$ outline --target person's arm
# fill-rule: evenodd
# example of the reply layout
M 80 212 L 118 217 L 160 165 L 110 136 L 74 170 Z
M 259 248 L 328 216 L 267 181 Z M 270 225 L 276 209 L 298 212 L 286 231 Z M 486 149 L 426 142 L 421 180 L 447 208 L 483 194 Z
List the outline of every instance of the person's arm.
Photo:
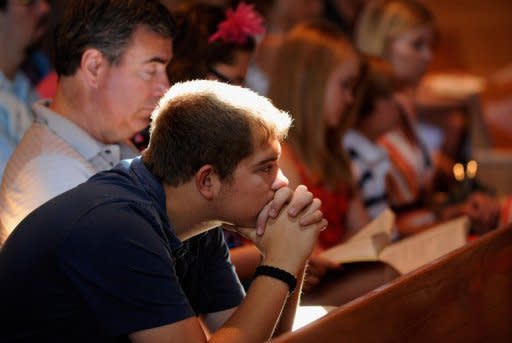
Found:
M 291 331 L 293 326 L 294 321 L 296 312 L 300 301 L 300 296 L 302 293 L 302 285 L 303 285 L 306 267 L 304 265 L 301 269 L 297 276 L 297 287 L 293 294 L 289 296 L 287 300 L 278 323 L 273 335 L 274 338 L 280 335 Z
M 255 279 L 245 299 L 224 324 L 208 339 L 198 319 L 194 317 L 183 320 L 179 322 L 136 332 L 129 335 L 130 340 L 135 343 L 207 342 L 223 342 L 227 343 L 234 342 L 260 342 L 267 341 L 271 336 L 288 294 L 288 286 L 280 280 L 262 276 Z
M 362 198 L 358 190 L 354 190 L 352 197 L 350 200 L 349 207 L 347 213 L 347 237 L 350 237 L 358 231 L 367 224 L 370 220 L 369 216 L 363 203 Z
M 287 284 L 280 280 L 267 276 L 262 275 L 255 278 L 244 300 L 231 316 L 210 338 L 208 342 L 260 342 L 268 340 L 273 333 L 288 296 L 289 289 Z M 239 229 L 255 243 L 265 256 L 262 264 L 279 268 L 286 271 L 299 278 L 302 267 L 313 249 L 318 233 L 326 224 L 325 219 L 302 229 L 295 219 L 291 219 L 284 209 L 277 218 L 269 221 L 267 229 L 263 236 L 258 236 L 254 229 Z M 130 335 L 131 340 L 138 343 L 183 342 L 206 342 L 207 338 L 197 318 L 193 317 L 174 323 L 151 329 L 138 331 Z M 318 204 L 314 202 L 306 212 L 313 212 L 317 210 Z M 222 321 L 222 317 L 216 319 Z
M 240 280 L 247 280 L 253 277 L 257 266 L 260 264 L 262 256 L 258 249 L 252 244 L 248 243 L 248 244 L 233 248 L 230 249 L 230 257 L 232 262 L 235 267 L 236 272 Z

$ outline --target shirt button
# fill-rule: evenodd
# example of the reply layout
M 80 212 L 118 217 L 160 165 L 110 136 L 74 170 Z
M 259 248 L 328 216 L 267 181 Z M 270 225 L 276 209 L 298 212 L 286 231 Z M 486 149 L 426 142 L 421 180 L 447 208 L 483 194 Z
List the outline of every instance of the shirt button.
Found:
M 105 151 L 106 154 L 110 154 L 111 152 L 112 151 L 108 149 L 106 150 Z

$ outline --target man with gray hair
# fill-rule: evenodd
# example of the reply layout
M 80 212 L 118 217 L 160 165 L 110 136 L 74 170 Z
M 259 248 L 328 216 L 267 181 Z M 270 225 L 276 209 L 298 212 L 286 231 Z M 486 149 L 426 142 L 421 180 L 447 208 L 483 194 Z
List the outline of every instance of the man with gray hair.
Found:
M 55 67 L 59 78 L 56 95 L 53 101 L 41 101 L 34 106 L 35 122 L 27 132 L 9 161 L 0 190 L 0 216 L 4 229 L 0 238 L 0 244 L 27 214 L 51 198 L 85 181 L 97 172 L 111 168 L 124 158 L 134 157 L 138 152 L 128 139 L 148 125 L 151 112 L 159 99 L 169 87 L 165 69 L 172 56 L 172 42 L 175 26 L 172 16 L 158 0 L 137 1 L 129 0 L 74 0 L 67 2 L 64 14 L 56 29 L 55 38 Z

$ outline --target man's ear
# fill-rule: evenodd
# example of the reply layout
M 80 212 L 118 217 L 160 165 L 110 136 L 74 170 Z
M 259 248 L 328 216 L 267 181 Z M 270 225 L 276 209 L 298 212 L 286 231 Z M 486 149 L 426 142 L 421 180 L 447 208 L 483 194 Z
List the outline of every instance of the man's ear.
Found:
M 106 65 L 106 60 L 103 54 L 97 49 L 90 48 L 86 49 L 82 55 L 80 67 L 85 78 L 90 86 L 96 88 L 98 84 L 100 74 L 102 70 Z
M 221 182 L 219 177 L 215 169 L 212 165 L 204 165 L 197 171 L 195 175 L 195 179 L 196 187 L 203 197 L 208 200 L 212 200 L 219 191 Z

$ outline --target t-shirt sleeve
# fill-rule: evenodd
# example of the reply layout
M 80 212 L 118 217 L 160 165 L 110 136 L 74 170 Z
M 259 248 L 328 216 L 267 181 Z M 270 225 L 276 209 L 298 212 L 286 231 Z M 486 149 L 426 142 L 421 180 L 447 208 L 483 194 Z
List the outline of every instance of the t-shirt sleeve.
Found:
M 98 206 L 79 221 L 59 249 L 58 259 L 62 269 L 107 333 L 113 336 L 125 335 L 141 330 L 164 325 L 182 320 L 195 315 L 178 281 L 174 266 L 174 261 L 164 238 L 154 230 L 150 221 L 136 205 L 115 204 L 107 206 Z
M 244 298 L 245 294 L 242 286 L 237 276 L 229 256 L 229 250 L 225 241 L 221 228 L 216 228 L 202 235 L 193 238 L 186 242 L 188 251 L 194 258 L 189 268 L 197 269 L 198 273 L 188 273 L 196 276 L 186 278 L 184 281 L 186 284 L 187 294 L 196 313 L 201 314 L 206 314 L 232 308 L 238 306 Z

